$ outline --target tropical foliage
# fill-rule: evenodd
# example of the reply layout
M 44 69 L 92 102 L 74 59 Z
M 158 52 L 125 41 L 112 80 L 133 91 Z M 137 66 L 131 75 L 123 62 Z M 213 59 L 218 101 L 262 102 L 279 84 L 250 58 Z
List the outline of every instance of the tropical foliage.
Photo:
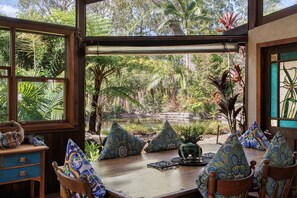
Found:
M 224 69 L 228 67 L 228 56 L 230 56 L 234 70 L 232 77 L 239 82 L 243 82 L 242 74 L 239 69 L 243 68 L 242 60 L 238 61 L 238 54 L 224 54 L 165 55 L 151 56 L 137 56 L 89 57 L 86 66 L 86 108 L 87 112 L 86 121 L 89 130 L 100 133 L 102 120 L 105 115 L 115 114 L 119 112 L 136 113 L 156 113 L 168 111 L 177 111 L 190 112 L 205 118 L 215 118 L 217 114 L 215 103 L 210 98 L 215 89 L 207 83 L 207 78 L 211 73 L 214 77 L 221 74 Z M 229 1 L 221 0 L 167 0 L 163 1 L 155 0 L 106 0 L 87 5 L 87 35 L 92 36 L 121 35 L 128 36 L 185 35 L 220 34 L 216 29 L 227 30 L 246 21 L 246 0 Z M 64 100 L 63 96 L 65 87 L 65 41 L 64 37 L 17 31 L 16 36 L 16 74 L 19 79 L 18 86 L 18 94 L 19 118 L 24 121 L 45 120 L 57 120 L 64 119 Z M 75 25 L 75 0 L 55 0 L 51 1 L 33 0 L 19 0 L 17 18 L 27 19 L 73 26 Z M 0 66 L 9 67 L 9 31 L 0 30 Z M 1 118 L 7 119 L 8 95 L 0 94 L 0 112 Z M 0 69 L 0 93 L 7 93 L 7 84 L 8 74 Z M 234 117 L 238 112 L 231 108 L 227 117 Z M 55 79 L 57 83 L 51 83 L 49 79 Z M 235 103 L 235 98 L 228 103 Z M 274 4 L 278 3 L 274 0 L 270 0 Z M 240 67 L 233 66 L 240 63 Z M 43 79 L 42 83 L 38 78 Z M 234 123 L 230 123 L 234 128 Z

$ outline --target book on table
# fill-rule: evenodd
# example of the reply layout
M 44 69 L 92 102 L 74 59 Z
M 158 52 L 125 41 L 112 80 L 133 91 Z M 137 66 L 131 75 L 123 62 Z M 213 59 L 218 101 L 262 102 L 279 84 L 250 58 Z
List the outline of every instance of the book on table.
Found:
M 163 161 L 165 160 L 157 162 L 147 164 L 147 167 L 154 168 L 160 170 L 161 170 L 164 171 L 162 170 L 174 169 L 178 167 L 178 163 L 173 162 L 169 161 Z

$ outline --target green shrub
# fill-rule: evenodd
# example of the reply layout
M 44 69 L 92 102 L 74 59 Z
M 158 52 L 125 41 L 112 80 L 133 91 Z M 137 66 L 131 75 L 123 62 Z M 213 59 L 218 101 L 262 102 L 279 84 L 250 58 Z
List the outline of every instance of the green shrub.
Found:
M 135 134 L 150 134 L 156 132 L 156 129 L 152 127 L 146 127 L 142 124 L 133 124 L 135 123 L 131 124 L 125 125 L 122 127 L 126 129 L 126 130 Z
M 222 122 L 215 121 L 211 121 L 213 122 L 209 122 L 208 125 L 208 126 L 205 131 L 204 134 L 212 135 L 216 135 L 217 133 L 218 127 L 219 125 L 220 134 L 225 134 L 229 132 L 230 130 L 228 126 L 228 125 L 220 123 Z
M 99 147 L 98 143 L 97 143 L 94 141 L 87 140 L 89 141 L 85 141 L 85 152 L 86 156 L 89 161 L 97 161 L 97 160 L 99 156 Z

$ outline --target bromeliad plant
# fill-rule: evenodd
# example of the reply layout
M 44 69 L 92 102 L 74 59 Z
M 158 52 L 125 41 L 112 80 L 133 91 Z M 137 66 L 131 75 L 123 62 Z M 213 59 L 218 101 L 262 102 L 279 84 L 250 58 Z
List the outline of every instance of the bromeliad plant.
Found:
M 230 77 L 229 72 L 229 70 L 225 70 L 222 75 L 221 77 L 211 76 L 207 77 L 212 85 L 216 87 L 217 91 L 213 94 L 214 100 L 218 106 L 219 108 L 219 112 L 227 119 L 230 130 L 232 134 L 237 134 L 237 117 L 243 108 L 243 106 L 241 106 L 237 108 L 235 107 L 239 94 L 240 93 L 234 94 L 233 87 L 234 89 L 234 83 Z
M 203 126 L 186 126 L 182 127 L 179 134 L 181 139 L 183 143 L 187 143 L 191 142 L 191 143 L 195 144 L 203 139 L 202 135 L 205 130 L 205 127 Z

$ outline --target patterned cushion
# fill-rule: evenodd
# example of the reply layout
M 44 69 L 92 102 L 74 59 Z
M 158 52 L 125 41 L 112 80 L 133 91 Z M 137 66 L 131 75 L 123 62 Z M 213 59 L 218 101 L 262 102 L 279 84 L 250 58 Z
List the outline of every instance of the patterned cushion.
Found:
M 115 122 L 114 121 L 111 128 L 104 147 L 99 157 L 99 160 L 106 159 L 122 157 L 127 157 L 127 156 L 140 154 L 143 148 L 146 143 L 142 140 L 135 136 L 131 133 L 128 132 Z
M 248 148 L 253 148 L 261 150 L 267 150 L 269 143 L 269 141 L 264 134 L 258 125 L 256 121 L 252 124 L 252 125 L 243 135 L 239 137 L 239 141 L 240 141 L 243 147 Z
M 254 182 L 256 186 L 260 187 L 262 174 L 262 169 L 264 162 L 265 159 L 268 159 L 270 162 L 270 166 L 277 167 L 286 167 L 293 164 L 293 154 L 287 143 L 286 139 L 282 135 L 279 131 L 270 142 L 268 149 L 264 155 L 264 159 L 263 160 L 259 165 L 255 174 Z M 268 195 L 271 196 L 273 189 L 275 185 L 275 181 L 272 178 L 268 177 L 267 185 L 266 186 L 266 190 Z M 280 182 L 279 185 L 279 189 L 282 189 L 284 185 L 284 182 Z M 280 191 L 279 190 L 277 198 L 278 197 L 280 197 Z
M 66 149 L 66 153 L 64 167 L 64 174 L 77 179 L 81 178 L 83 174 L 87 175 L 89 181 L 95 198 L 103 198 L 106 192 L 105 188 L 101 181 L 96 174 L 95 170 L 93 168 L 83 152 L 77 145 L 77 144 L 70 139 L 69 138 Z
M 153 152 L 166 150 L 177 149 L 182 144 L 181 140 L 177 134 L 171 126 L 168 121 L 166 121 L 162 129 L 161 133 L 158 134 L 149 144 L 145 149 L 146 152 Z
M 225 180 L 230 179 L 236 179 L 245 177 L 250 174 L 250 167 L 244 152 L 242 146 L 238 140 L 238 137 L 235 135 L 230 135 L 225 142 L 218 151 L 213 158 L 204 168 L 198 175 L 196 182 L 199 190 L 203 197 L 207 197 L 208 195 L 207 191 L 208 177 L 209 173 L 213 170 L 216 174 L 216 178 Z M 215 197 L 224 197 L 217 193 L 216 193 Z

